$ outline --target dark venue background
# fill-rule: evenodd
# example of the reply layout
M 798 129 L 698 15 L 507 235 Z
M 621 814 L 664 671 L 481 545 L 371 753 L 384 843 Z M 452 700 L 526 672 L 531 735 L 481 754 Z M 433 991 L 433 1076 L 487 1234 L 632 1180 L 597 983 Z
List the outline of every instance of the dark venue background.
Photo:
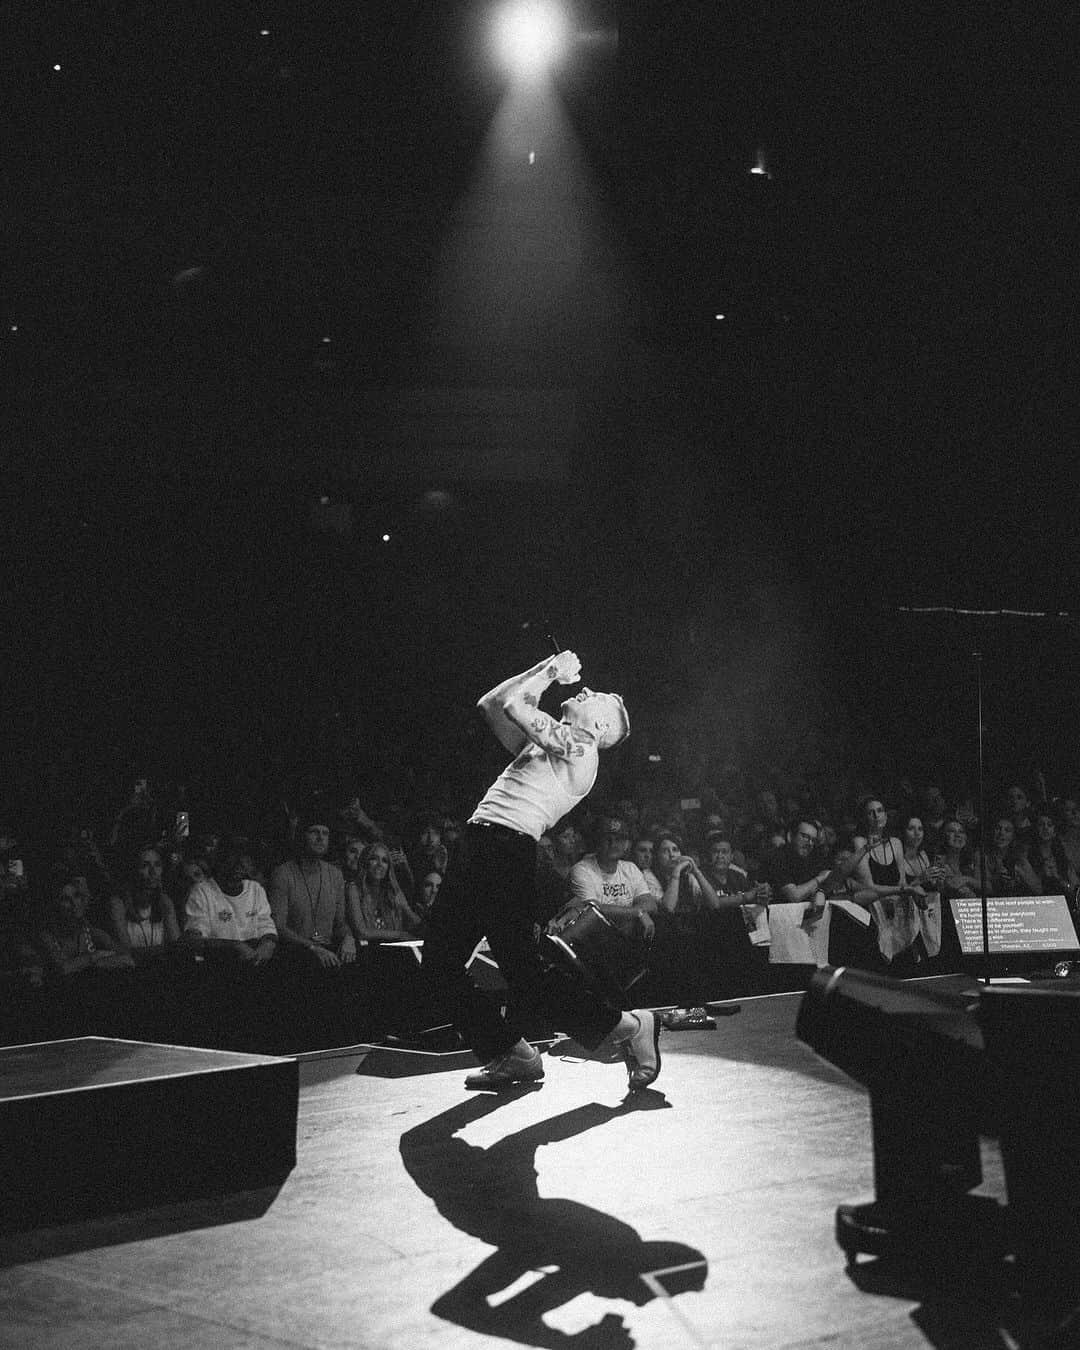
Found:
M 1069 364 L 1073 152 L 1066 133 L 1070 10 L 1062 5 L 707 5 L 695 0 L 576 0 L 572 49 L 547 90 L 525 94 L 490 60 L 484 38 L 494 3 L 70 3 L 3 2 L 3 352 L 4 807 L 30 819 L 43 804 L 113 797 L 134 768 L 217 792 L 223 810 L 272 794 L 280 781 L 359 782 L 375 807 L 438 790 L 466 798 L 487 771 L 470 707 L 483 688 L 543 652 L 538 617 L 584 655 L 589 682 L 625 689 L 637 727 L 619 772 L 646 773 L 649 752 L 684 786 L 735 761 L 799 770 L 975 773 L 974 649 L 985 651 L 988 762 L 995 776 L 1073 773 L 1078 719 L 1074 621 L 908 616 L 900 607 L 939 606 L 1074 613 L 1076 606 L 1075 363 Z

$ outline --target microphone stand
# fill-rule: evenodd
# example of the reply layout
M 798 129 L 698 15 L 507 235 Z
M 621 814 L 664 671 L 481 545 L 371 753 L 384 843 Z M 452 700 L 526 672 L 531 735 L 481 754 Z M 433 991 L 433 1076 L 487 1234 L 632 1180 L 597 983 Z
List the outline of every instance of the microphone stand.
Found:
M 976 664 L 977 676 L 978 789 L 981 837 L 980 842 L 980 879 L 983 952 L 983 977 L 985 985 L 990 983 L 987 863 L 984 757 L 983 735 L 984 731 L 983 708 L 982 652 L 977 651 L 972 654 Z

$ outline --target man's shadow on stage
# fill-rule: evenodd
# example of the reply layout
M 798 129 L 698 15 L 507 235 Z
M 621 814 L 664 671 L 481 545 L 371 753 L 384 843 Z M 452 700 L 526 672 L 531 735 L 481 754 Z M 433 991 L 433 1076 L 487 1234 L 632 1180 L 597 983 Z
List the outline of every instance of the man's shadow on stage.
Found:
M 463 1128 L 521 1095 L 517 1093 L 471 1097 L 403 1134 L 400 1149 L 404 1165 L 417 1186 L 433 1199 L 440 1213 L 457 1228 L 498 1249 L 432 1305 L 432 1311 L 452 1323 L 526 1345 L 571 1350 L 631 1350 L 634 1342 L 620 1315 L 612 1313 L 573 1336 L 545 1324 L 543 1315 L 585 1293 L 643 1305 L 659 1294 L 672 1295 L 704 1287 L 708 1266 L 701 1252 L 682 1243 L 643 1240 L 634 1228 L 610 1215 L 569 1199 L 540 1197 L 534 1155 L 541 1145 L 561 1142 L 630 1112 L 668 1106 L 660 1092 L 639 1093 L 614 1108 L 592 1103 L 531 1125 L 485 1148 L 469 1145 L 457 1135 Z M 492 1307 L 489 1299 L 507 1290 L 529 1273 L 544 1271 L 536 1281 Z M 627 1157 L 621 1165 L 640 1177 L 641 1160 Z

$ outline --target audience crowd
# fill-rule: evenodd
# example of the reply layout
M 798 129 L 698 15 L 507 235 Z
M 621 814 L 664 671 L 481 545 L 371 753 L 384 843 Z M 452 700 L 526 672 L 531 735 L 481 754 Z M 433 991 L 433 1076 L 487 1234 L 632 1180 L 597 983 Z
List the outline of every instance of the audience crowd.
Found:
M 420 979 L 426 917 L 463 843 L 461 811 L 453 805 L 403 810 L 388 820 L 371 817 L 360 794 L 323 795 L 295 809 L 286 804 L 246 832 L 187 810 L 182 791 L 160 792 L 140 778 L 115 814 L 72 820 L 38 838 L 22 838 L 17 821 L 0 821 L 0 1035 L 4 1044 L 90 1033 L 280 1053 L 409 1035 L 445 1020 Z M 797 781 L 742 782 L 696 796 L 605 788 L 542 839 L 538 856 L 535 933 L 562 932 L 589 903 L 637 955 L 630 1003 L 668 1008 L 690 1018 L 709 1001 L 803 988 L 817 966 L 844 964 L 904 977 L 957 971 L 963 960 L 948 900 L 981 895 L 1063 894 L 1074 910 L 1080 881 L 1080 796 L 1052 793 L 1041 774 L 1031 783 L 1006 785 L 983 822 L 969 792 L 903 779 L 885 791 L 835 789 L 812 796 Z M 474 971 L 498 997 L 498 977 L 483 959 Z

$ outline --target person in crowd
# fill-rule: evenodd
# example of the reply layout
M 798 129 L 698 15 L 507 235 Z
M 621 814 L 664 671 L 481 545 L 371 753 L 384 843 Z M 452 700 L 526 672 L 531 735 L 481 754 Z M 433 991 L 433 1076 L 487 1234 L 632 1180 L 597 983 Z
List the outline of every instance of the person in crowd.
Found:
M 901 867 L 901 878 L 906 885 L 928 893 L 940 890 L 946 876 L 945 870 L 936 860 L 932 861 L 926 845 L 925 829 L 921 816 L 909 815 L 902 824 L 903 849 Z
M 419 895 L 411 907 L 420 919 L 421 924 L 417 932 L 421 935 L 428 915 L 437 898 L 443 879 L 442 873 L 433 870 L 421 878 Z
M 244 860 L 245 878 L 259 883 L 268 894 L 268 883 L 263 862 L 263 857 L 266 850 L 265 843 L 243 836 L 245 844 Z
M 596 828 L 596 848 L 574 864 L 569 875 L 571 899 L 575 905 L 593 904 L 602 915 L 632 937 L 643 942 L 651 941 L 654 930 L 652 915 L 656 904 L 640 871 L 626 856 L 630 844 L 629 827 L 621 818 L 606 814 L 599 818 Z
M 944 821 L 938 850 L 931 859 L 940 877 L 936 888 L 942 899 L 941 912 L 941 948 L 933 963 L 934 970 L 941 973 L 958 970 L 961 966 L 962 952 L 950 901 L 974 898 L 980 893 L 975 860 L 965 825 L 957 816 L 950 816 Z
M 612 808 L 612 814 L 626 823 L 632 837 L 636 836 L 640 831 L 641 810 L 637 801 L 632 795 L 624 795 L 615 801 Z
M 732 898 L 743 911 L 748 929 L 757 930 L 760 914 L 771 898 L 771 892 L 767 882 L 752 883 L 747 872 L 735 860 L 732 842 L 722 830 L 708 835 L 703 872 L 719 898 Z M 767 923 L 764 928 L 767 946 Z
M 536 921 L 542 928 L 571 901 L 571 872 L 582 855 L 581 836 L 573 820 L 564 820 L 552 831 L 540 838 L 538 849 L 537 880 L 537 906 Z
M 190 951 L 206 962 L 206 974 L 201 985 L 193 1023 L 186 1033 L 194 1044 L 207 1039 L 209 1044 L 224 1048 L 259 1050 L 272 1047 L 274 1012 L 271 964 L 279 943 L 266 891 L 259 883 L 247 877 L 248 840 L 236 836 L 221 838 L 209 878 L 194 885 L 185 902 L 182 941 Z
M 278 934 L 277 967 L 280 1018 L 279 1037 L 291 1046 L 324 1046 L 354 1041 L 360 1034 L 357 1028 L 365 1015 L 365 975 L 358 967 L 357 942 L 349 924 L 345 873 L 328 858 L 331 836 L 329 812 L 319 805 L 310 807 L 298 822 L 296 856 L 279 864 L 271 874 L 268 899 Z M 358 841 L 354 836 L 345 843 L 346 863 L 356 852 Z M 359 874 L 363 848 L 355 863 Z
M 379 837 L 388 850 L 397 883 L 403 894 L 410 903 L 417 890 L 417 879 L 413 871 L 403 840 L 400 835 L 393 831 L 388 831 Z
M 869 795 L 861 801 L 856 814 L 861 830 L 851 841 L 857 859 L 854 865 L 854 873 L 859 891 L 878 900 L 896 900 L 911 891 L 904 878 L 904 845 L 900 838 L 888 833 L 888 814 L 882 800 Z
M 358 880 L 350 882 L 346 898 L 347 921 L 356 940 L 371 943 L 402 941 L 416 937 L 423 921 L 421 917 L 411 905 L 399 881 L 389 845 L 376 840 L 364 849 L 360 859 Z
M 717 922 L 710 918 L 725 904 L 694 857 L 683 852 L 681 836 L 670 830 L 660 830 L 655 839 L 654 870 L 663 892 L 655 905 L 656 933 L 647 988 L 650 1000 L 657 1003 L 673 1002 L 692 1010 L 716 993 L 708 984 L 712 972 Z
M 1018 842 L 1014 821 L 1010 816 L 1000 816 L 994 825 L 990 845 L 979 853 L 976 870 L 981 886 L 984 866 L 985 870 L 987 894 L 994 896 L 1008 896 L 1042 894 L 1042 882 L 1028 861 L 1026 848 Z
M 180 929 L 173 901 L 163 886 L 164 865 L 161 853 L 156 847 L 149 846 L 138 850 L 128 884 L 111 897 L 109 905 L 109 932 L 116 949 L 130 954 L 136 965 L 163 958 L 172 952 L 180 941 Z
M 193 951 L 218 963 L 240 968 L 265 966 L 277 949 L 278 937 L 266 892 L 260 884 L 245 877 L 246 840 L 235 838 L 220 842 L 210 877 L 194 885 L 185 902 L 182 939 Z
M 693 855 L 683 853 L 681 836 L 668 829 L 658 833 L 654 843 L 653 868 L 661 887 L 661 897 L 657 908 L 659 913 L 688 915 L 699 912 L 703 903 L 713 910 L 719 906 L 719 898 Z
M 134 1034 L 146 1040 L 170 1040 L 182 1035 L 185 1005 L 190 1001 L 196 969 L 190 950 L 182 941 L 176 906 L 164 882 L 164 860 L 161 849 L 150 844 L 140 849 L 130 864 L 127 881 L 110 896 L 108 907 L 108 930 L 118 950 L 128 953 L 134 962 L 137 976 L 131 995 L 130 1016 Z
M 721 833 L 728 834 L 728 821 L 723 811 L 712 804 L 708 809 L 704 810 L 701 819 L 702 842 L 706 841 L 711 834 Z
M 126 857 L 141 841 L 158 839 L 161 832 L 161 824 L 159 806 L 147 776 L 138 776 L 131 782 L 129 794 L 112 819 L 107 840 L 107 848 L 111 856 Z
M 73 874 L 80 874 L 86 876 L 93 903 L 103 904 L 111 894 L 112 881 L 109 869 L 98 843 L 93 826 L 87 819 L 79 819 L 72 826 L 56 855 L 56 866 Z
M 115 950 L 108 933 L 87 921 L 90 892 L 86 878 L 80 874 L 60 873 L 55 876 L 44 908 L 44 923 L 38 935 L 36 944 L 42 954 L 44 977 L 52 999 L 52 1032 L 57 1035 L 123 1035 L 128 1032 L 129 1000 L 126 979 L 135 966 L 129 954 Z
M 544 1076 L 543 1060 L 524 1035 L 543 1014 L 587 1049 L 598 1050 L 605 1042 L 623 1053 L 632 1092 L 649 1086 L 660 1074 L 660 1023 L 649 1009 L 624 1011 L 586 987 L 567 980 L 547 980 L 533 936 L 536 896 L 537 840 L 585 799 L 597 779 L 600 752 L 619 744 L 629 733 L 629 718 L 621 697 L 584 688 L 563 703 L 558 722 L 538 706 L 552 684 L 574 685 L 580 678 L 581 663 L 574 652 L 563 651 L 503 681 L 480 698 L 478 708 L 512 760 L 483 796 L 469 820 L 462 866 L 448 875 L 431 916 L 423 966 L 432 988 L 450 999 L 455 1025 L 485 1066 L 465 1080 L 468 1089 L 497 1090 L 519 1082 L 539 1082 Z M 472 983 L 466 965 L 480 937 L 485 935 L 508 989 L 505 1015 Z
M 34 952 L 32 937 L 35 930 L 35 907 L 24 873 L 12 874 L 7 869 L 7 861 L 0 852 L 0 970 L 10 971 L 35 969 L 38 973 L 33 980 L 35 984 L 40 983 L 41 962 Z
M 923 918 L 927 905 L 926 894 L 905 878 L 904 841 L 890 832 L 888 812 L 880 798 L 872 795 L 862 798 L 855 812 L 860 831 L 853 837 L 853 901 L 867 909 L 873 917 L 873 925 L 862 935 L 866 941 L 858 942 L 859 934 L 849 926 L 842 929 L 845 937 L 833 946 L 832 961 L 872 969 L 890 969 L 893 974 L 909 974 L 907 959 L 896 960 L 911 948 L 922 927 L 934 926 L 928 938 L 935 955 L 940 946 L 940 904 L 935 905 L 932 916 Z M 911 955 L 911 961 L 925 960 L 925 943 Z M 915 853 L 923 853 L 921 833 Z
M 358 839 L 362 847 L 380 835 L 379 826 L 364 809 L 362 796 L 358 793 L 351 792 L 346 794 L 344 803 L 337 812 L 334 823 L 337 833 L 346 841 L 350 838 Z
M 838 870 L 818 856 L 818 825 L 813 818 L 795 820 L 784 845 L 768 854 L 762 861 L 761 880 L 769 885 L 771 893 L 769 908 L 769 969 L 770 985 L 773 992 L 787 992 L 806 988 L 815 969 L 829 963 L 830 914 L 827 899 Z
M 460 847 L 462 832 L 462 828 L 460 820 L 453 816 L 444 816 L 441 823 L 441 841 L 447 852 L 447 867 L 457 858 Z
M 414 878 L 420 878 L 433 870 L 445 875 L 448 862 L 448 851 L 442 841 L 442 818 L 440 814 L 425 812 L 416 821 L 416 832 L 417 842 L 409 857 L 410 870 Z
M 839 831 L 832 821 L 816 817 L 819 833 L 818 853 L 824 860 L 833 860 L 841 849 Z
M 736 850 L 743 858 L 742 866 L 750 874 L 756 874 L 766 857 L 783 847 L 787 840 L 786 833 L 780 836 L 781 843 L 776 842 L 777 837 L 764 822 L 748 812 L 740 814 L 736 829 Z
M 855 898 L 867 900 L 874 917 L 878 949 L 893 977 L 930 973 L 929 961 L 938 956 L 942 941 L 942 914 L 940 886 L 945 877 L 945 870 L 930 858 L 924 847 L 923 823 L 919 816 L 907 813 L 901 824 L 903 840 L 899 869 L 900 888 L 894 895 L 888 888 L 888 873 L 885 886 L 867 887 L 861 883 Z M 874 861 L 878 844 L 872 835 L 866 839 L 867 860 Z M 867 829 L 872 831 L 874 820 L 866 812 Z
M 270 879 L 269 902 L 283 960 L 300 970 L 336 967 L 354 962 L 357 954 L 356 942 L 347 922 L 345 882 L 341 869 L 327 860 L 331 833 L 322 813 L 316 811 L 301 820 L 300 847 L 296 856 L 275 868 Z
M 193 886 L 210 878 L 212 874 L 209 864 L 191 844 L 181 850 L 179 861 L 170 869 L 165 888 L 173 899 L 176 912 L 178 917 L 183 914 L 186 900 Z
M 724 831 L 714 831 L 706 839 L 703 872 L 719 898 L 729 902 L 716 911 L 708 933 L 707 949 L 712 952 L 717 987 L 724 995 L 735 996 L 766 992 L 768 985 L 768 957 L 769 935 L 767 906 L 771 898 L 771 891 L 767 882 L 752 883 L 746 871 L 735 862 L 732 843 Z
M 766 838 L 777 833 L 784 833 L 784 822 L 776 792 L 771 787 L 765 786 L 756 793 L 754 809 L 754 820 L 762 826 L 762 837 Z
M 921 813 L 919 817 L 923 828 L 923 847 L 931 858 L 935 857 L 941 847 L 943 831 L 948 812 L 945 797 L 941 787 L 935 782 L 928 782 L 923 787 L 921 794 Z
M 953 814 L 965 828 L 969 845 L 973 848 L 978 847 L 981 837 L 982 823 L 980 819 L 977 801 L 977 795 L 966 781 L 960 781 L 954 795 L 956 805 Z
M 0 823 L 0 901 L 13 906 L 25 901 L 29 897 L 30 891 L 29 879 L 17 833 L 13 826 Z M 82 871 L 78 875 L 86 875 Z
M 36 940 L 41 926 L 39 906 L 26 884 L 7 886 L 6 861 L 0 855 L 0 1044 L 17 1044 L 48 1039 L 53 1035 L 48 996 L 45 990 L 45 960 Z M 3 827 L 0 827 L 0 843 L 4 840 Z
M 365 849 L 370 841 L 359 834 L 346 834 L 342 841 L 339 860 L 339 864 L 345 883 L 347 898 L 349 883 L 359 883 L 361 860 Z
M 424 939 L 431 912 L 430 904 L 422 911 L 412 905 L 401 885 L 390 847 L 380 839 L 366 845 L 360 860 L 357 879 L 348 881 L 346 896 L 346 917 L 357 943 L 363 946 L 360 969 L 365 990 L 364 1011 L 374 1039 L 411 1030 L 424 1024 L 428 1002 L 413 955 L 389 944 Z M 427 890 L 433 906 L 444 881 L 442 874 L 432 870 Z
M 908 775 L 900 775 L 892 791 L 893 805 L 889 812 L 889 829 L 895 831 L 898 836 L 902 835 L 904 821 L 919 813 L 919 798 L 912 780 Z
M 217 855 L 222 843 L 222 837 L 220 831 L 213 829 L 206 829 L 191 837 L 191 845 L 194 853 L 205 861 L 206 865 L 213 873 L 216 866 Z
M 45 907 L 45 923 L 39 939 L 50 972 L 56 976 L 67 977 L 89 971 L 131 970 L 135 966 L 130 955 L 116 949 L 108 933 L 88 922 L 86 915 L 91 893 L 85 875 L 60 873 L 55 879 L 57 888 L 49 897 Z
M 933 860 L 943 874 L 940 885 L 944 896 L 951 898 L 971 898 L 979 895 L 979 884 L 974 857 L 970 847 L 966 828 L 958 818 L 954 817 L 944 821 L 940 848 Z
M 1040 883 L 1041 893 L 1074 897 L 1078 879 L 1077 871 L 1071 864 L 1064 847 L 1057 834 L 1057 825 L 1052 809 L 1044 804 L 1035 811 L 1035 836 L 1027 851 L 1027 860 Z
M 1008 787 L 1005 796 L 1007 805 L 1001 813 L 1002 817 L 1007 816 L 1013 824 L 1015 840 L 1020 847 L 1025 848 L 1033 841 L 1035 832 L 1034 807 L 1027 789 L 1019 784 L 1013 784 Z
M 638 868 L 644 878 L 651 895 L 659 902 L 663 894 L 663 889 L 652 867 L 654 854 L 655 844 L 652 834 L 641 834 L 634 840 L 630 854 L 630 859 Z
M 176 800 L 177 809 L 166 811 L 161 814 L 165 824 L 158 839 L 152 841 L 161 851 L 167 876 L 179 867 L 190 839 L 190 814 L 183 807 L 185 800 L 185 789 L 180 787 Z
M 1080 801 L 1076 796 L 1064 797 L 1060 805 L 1060 821 L 1058 827 L 1058 836 L 1070 865 L 1080 876 Z

